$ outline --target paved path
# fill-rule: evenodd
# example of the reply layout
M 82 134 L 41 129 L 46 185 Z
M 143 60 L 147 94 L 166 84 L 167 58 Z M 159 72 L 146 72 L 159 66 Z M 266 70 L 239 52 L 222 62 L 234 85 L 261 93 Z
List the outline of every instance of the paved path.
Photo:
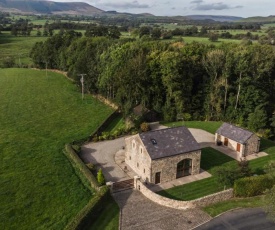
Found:
M 231 211 L 224 214 L 199 227 L 195 228 L 195 230 L 274 230 L 275 228 L 275 222 L 270 221 L 266 218 L 266 214 L 264 212 L 261 208 L 256 208 L 250 209 L 252 208 L 248 209 L 243 209 Z
M 172 230 L 176 229 L 185 230 L 189 230 L 210 220 L 211 218 L 209 215 L 198 209 L 192 209 L 184 211 L 170 208 L 159 205 L 151 201 L 142 195 L 139 191 L 135 190 L 128 190 L 118 193 L 114 193 L 113 195 L 121 210 L 121 230 Z
M 115 162 L 114 156 L 116 152 L 117 152 L 123 148 L 124 144 L 124 136 L 123 138 L 119 138 L 115 140 L 104 141 L 102 142 L 90 143 L 83 146 L 82 145 L 80 157 L 83 159 L 84 163 L 88 163 L 90 162 L 94 164 L 98 167 L 102 168 L 103 173 L 107 182 L 110 181 L 115 182 L 130 179 L 130 178 Z

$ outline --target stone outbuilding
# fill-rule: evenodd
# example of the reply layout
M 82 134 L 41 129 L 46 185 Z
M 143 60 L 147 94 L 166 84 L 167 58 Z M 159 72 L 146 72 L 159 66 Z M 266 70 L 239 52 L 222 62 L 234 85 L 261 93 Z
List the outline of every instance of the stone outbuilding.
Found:
M 181 127 L 170 128 L 151 131 L 138 134 L 125 139 L 126 146 L 125 147 L 125 162 L 145 181 L 156 184 L 174 180 L 186 176 L 198 174 L 200 170 L 201 149 L 199 145 L 188 129 L 183 126 Z
M 239 158 L 245 157 L 251 154 L 254 154 L 259 152 L 260 144 L 260 139 L 257 135 L 252 132 L 237 126 L 227 123 L 223 123 L 219 129 L 216 132 L 215 136 L 215 140 L 217 144 L 222 144 L 235 151 L 239 153 Z

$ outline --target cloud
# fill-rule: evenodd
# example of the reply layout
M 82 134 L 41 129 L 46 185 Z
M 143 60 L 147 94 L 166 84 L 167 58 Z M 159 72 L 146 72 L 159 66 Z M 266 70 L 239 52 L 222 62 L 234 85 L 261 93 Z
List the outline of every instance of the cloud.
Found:
M 111 3 L 113 2 L 100 3 L 100 5 L 111 8 L 128 9 L 146 9 L 151 7 L 147 4 L 140 4 L 138 1 L 134 0 L 136 1 L 128 2 L 119 2 Z
M 194 0 L 189 3 L 192 3 L 196 4 L 203 3 L 203 0 Z
M 236 6 L 231 6 L 222 2 L 215 3 L 205 4 L 203 0 L 194 0 L 189 3 L 196 4 L 196 6 L 190 8 L 193 10 L 203 11 L 216 10 L 223 10 L 239 8 L 243 8 L 244 7 L 240 5 Z

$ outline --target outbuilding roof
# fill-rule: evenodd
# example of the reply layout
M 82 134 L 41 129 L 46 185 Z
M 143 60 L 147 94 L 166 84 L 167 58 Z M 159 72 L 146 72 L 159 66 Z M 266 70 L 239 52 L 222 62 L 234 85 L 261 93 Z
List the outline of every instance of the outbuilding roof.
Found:
M 253 132 L 247 130 L 236 126 L 228 123 L 223 123 L 219 129 L 215 132 L 225 137 L 235 141 L 239 143 L 244 144 L 253 134 Z
M 195 139 L 187 128 L 183 126 L 180 127 L 170 128 L 152 131 L 141 133 L 139 135 L 150 156 L 152 160 L 162 158 L 168 157 L 199 150 L 201 149 L 199 145 Z

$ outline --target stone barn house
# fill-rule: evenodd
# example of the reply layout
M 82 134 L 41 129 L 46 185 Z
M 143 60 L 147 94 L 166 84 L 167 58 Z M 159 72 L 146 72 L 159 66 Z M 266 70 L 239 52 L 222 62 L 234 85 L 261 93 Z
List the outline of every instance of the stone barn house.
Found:
M 260 142 L 260 138 L 255 134 L 254 133 L 247 130 L 228 123 L 223 123 L 220 128 L 216 131 L 215 138 L 216 143 L 219 144 L 219 143 L 239 153 L 239 157 L 241 158 L 251 154 L 254 154 L 259 152 Z
M 200 170 L 201 149 L 199 145 L 188 129 L 182 126 L 183 127 L 170 128 L 146 132 L 129 137 L 125 139 L 125 161 L 144 181 L 157 184 L 177 179 L 186 176 L 199 174 Z

